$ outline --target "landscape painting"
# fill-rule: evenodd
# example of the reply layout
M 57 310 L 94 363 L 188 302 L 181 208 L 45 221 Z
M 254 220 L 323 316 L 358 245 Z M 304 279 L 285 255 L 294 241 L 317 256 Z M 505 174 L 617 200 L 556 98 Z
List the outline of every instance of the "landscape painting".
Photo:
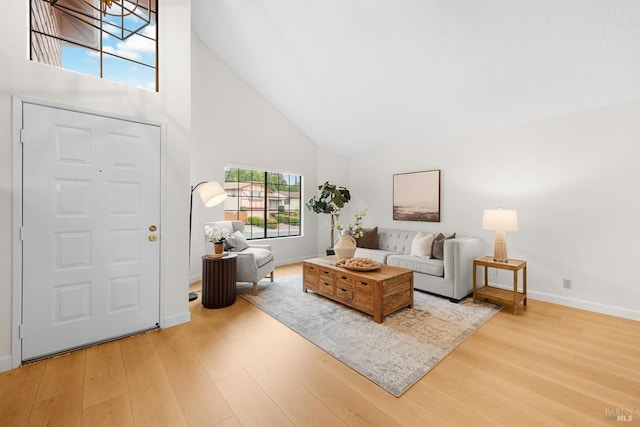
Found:
M 393 179 L 393 220 L 436 222 L 440 222 L 440 170 L 425 171 L 399 174 L 394 174 Z

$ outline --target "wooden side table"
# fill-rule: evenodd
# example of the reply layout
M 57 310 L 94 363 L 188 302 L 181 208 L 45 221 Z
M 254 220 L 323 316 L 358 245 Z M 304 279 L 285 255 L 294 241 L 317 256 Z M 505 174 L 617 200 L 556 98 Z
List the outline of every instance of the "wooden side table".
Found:
M 237 254 L 231 253 L 221 257 L 216 257 L 205 254 L 202 258 L 203 265 L 202 276 L 202 304 L 207 308 L 220 308 L 230 306 L 235 302 L 236 296 L 236 266 Z
M 519 303 L 523 301 L 523 306 L 527 306 L 527 262 L 522 260 L 510 259 L 506 262 L 500 262 L 494 261 L 492 256 L 486 256 L 473 259 L 473 302 L 475 303 L 477 299 L 491 300 L 500 304 L 513 306 L 513 313 L 516 314 Z M 513 290 L 506 290 L 488 285 L 488 268 L 493 268 L 513 271 Z M 484 287 L 477 288 L 477 278 L 476 269 L 479 265 L 484 267 Z M 522 270 L 523 282 L 523 288 L 522 292 L 518 292 L 518 271 Z

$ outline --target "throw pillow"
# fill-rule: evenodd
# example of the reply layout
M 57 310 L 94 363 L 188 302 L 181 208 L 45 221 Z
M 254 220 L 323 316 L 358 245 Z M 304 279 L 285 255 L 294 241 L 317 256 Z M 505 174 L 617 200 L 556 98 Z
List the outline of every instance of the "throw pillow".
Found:
M 361 238 L 356 239 L 357 247 L 363 248 L 374 249 L 379 249 L 378 234 L 378 227 L 376 226 L 375 228 L 367 229 L 363 229 L 363 234 Z
M 227 249 L 232 251 L 239 252 L 249 247 L 249 244 L 244 235 L 239 231 L 235 231 L 231 236 L 226 239 L 225 245 Z
M 421 232 L 418 232 L 412 242 L 410 255 L 429 258 L 431 255 L 431 250 L 432 246 L 435 236 L 433 233 L 425 234 Z
M 432 258 L 442 260 L 444 259 L 444 240 L 455 238 L 456 233 L 451 234 L 451 235 L 446 237 L 440 232 L 433 242 L 431 253 Z

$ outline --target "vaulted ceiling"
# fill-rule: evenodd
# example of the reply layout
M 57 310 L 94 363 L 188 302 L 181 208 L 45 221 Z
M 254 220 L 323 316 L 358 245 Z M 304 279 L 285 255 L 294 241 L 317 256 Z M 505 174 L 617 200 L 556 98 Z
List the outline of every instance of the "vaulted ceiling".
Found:
M 426 143 L 640 98 L 640 0 L 321 0 L 192 0 L 192 25 L 198 37 L 228 65 L 319 146 L 350 156 L 364 151 Z

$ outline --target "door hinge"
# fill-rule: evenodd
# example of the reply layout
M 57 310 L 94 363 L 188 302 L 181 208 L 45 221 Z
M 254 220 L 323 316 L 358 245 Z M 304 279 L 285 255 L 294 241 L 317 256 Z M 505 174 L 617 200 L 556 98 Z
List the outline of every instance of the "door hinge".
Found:
M 21 226 L 19 229 L 19 235 L 20 241 L 24 241 L 24 227 Z
M 26 136 L 25 133 L 26 135 L 25 129 L 21 129 L 20 132 L 20 140 L 21 144 L 24 144 Z
M 21 339 L 25 338 L 23 336 L 23 324 L 20 324 L 18 328 L 19 328 L 19 338 Z

